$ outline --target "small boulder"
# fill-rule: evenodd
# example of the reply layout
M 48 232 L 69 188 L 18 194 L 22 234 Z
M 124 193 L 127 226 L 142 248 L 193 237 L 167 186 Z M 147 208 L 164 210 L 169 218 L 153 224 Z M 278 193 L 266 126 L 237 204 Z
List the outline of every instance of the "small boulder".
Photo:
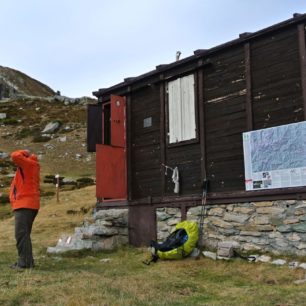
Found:
M 60 126 L 60 122 L 56 121 L 52 122 L 51 122 L 47 124 L 41 133 L 44 134 L 51 134 L 58 130 Z

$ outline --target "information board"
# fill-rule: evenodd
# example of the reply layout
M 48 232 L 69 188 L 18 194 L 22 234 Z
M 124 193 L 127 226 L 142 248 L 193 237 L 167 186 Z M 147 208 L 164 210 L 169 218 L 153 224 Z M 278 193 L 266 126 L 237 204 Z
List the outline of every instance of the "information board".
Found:
M 246 190 L 257 190 L 275 188 L 295 187 L 300 186 L 306 186 L 306 121 L 295 123 L 243 133 L 244 164 L 245 168 L 245 182 Z

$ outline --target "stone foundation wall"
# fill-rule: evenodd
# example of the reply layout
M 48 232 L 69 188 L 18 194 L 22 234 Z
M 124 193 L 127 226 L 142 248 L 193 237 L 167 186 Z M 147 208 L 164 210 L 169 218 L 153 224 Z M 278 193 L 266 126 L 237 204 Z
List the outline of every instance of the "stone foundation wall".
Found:
M 157 232 L 157 241 L 164 241 L 169 235 L 172 232 L 175 227 L 175 225 L 181 221 L 181 210 L 178 208 L 160 208 L 156 209 Z
M 92 218 L 87 219 L 82 227 L 75 228 L 75 233 L 71 235 L 66 234 L 61 237 L 55 247 L 49 247 L 47 251 L 49 253 L 62 253 L 67 251 L 88 249 L 93 251 L 102 250 L 112 250 L 120 246 L 127 245 L 129 241 L 128 236 L 128 209 L 111 209 L 107 210 L 100 210 L 93 214 Z
M 276 254 L 293 254 L 301 256 L 306 256 L 306 201 L 290 200 L 241 203 L 222 205 L 206 205 L 204 224 L 203 242 L 206 247 L 210 249 L 216 250 L 219 242 L 226 241 L 236 241 L 239 249 L 243 251 L 251 251 L 270 252 Z M 157 209 L 157 229 L 158 237 L 161 241 L 168 236 L 168 234 L 180 218 L 180 213 L 176 209 L 170 208 Z M 200 218 L 201 206 L 189 208 L 187 215 L 187 219 L 199 222 Z M 173 212 L 171 215 L 169 211 Z

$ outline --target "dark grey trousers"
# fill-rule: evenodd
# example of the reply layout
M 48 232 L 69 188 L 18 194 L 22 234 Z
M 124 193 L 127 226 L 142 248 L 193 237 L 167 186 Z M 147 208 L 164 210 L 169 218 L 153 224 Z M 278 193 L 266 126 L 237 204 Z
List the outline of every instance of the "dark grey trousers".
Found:
M 22 208 L 14 211 L 15 217 L 15 233 L 16 245 L 18 253 L 18 260 L 17 262 L 18 266 L 27 268 L 34 267 L 34 262 L 32 250 L 32 246 L 31 237 L 30 238 L 33 223 L 38 211 L 38 210 Z

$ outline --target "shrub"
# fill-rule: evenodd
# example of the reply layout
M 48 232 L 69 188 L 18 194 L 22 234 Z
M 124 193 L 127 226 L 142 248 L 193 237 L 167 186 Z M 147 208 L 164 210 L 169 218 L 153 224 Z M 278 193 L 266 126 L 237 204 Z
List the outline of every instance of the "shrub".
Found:
M 34 136 L 32 140 L 32 142 L 37 143 L 44 142 L 48 142 L 50 139 L 50 137 L 39 135 L 38 136 Z
M 1 121 L 3 124 L 10 125 L 17 125 L 19 123 L 17 119 L 11 118 L 4 118 L 6 119 L 2 119 Z
M 23 128 L 22 130 L 17 133 L 16 138 L 18 139 L 22 139 L 33 135 L 33 131 L 31 129 L 27 128 Z

